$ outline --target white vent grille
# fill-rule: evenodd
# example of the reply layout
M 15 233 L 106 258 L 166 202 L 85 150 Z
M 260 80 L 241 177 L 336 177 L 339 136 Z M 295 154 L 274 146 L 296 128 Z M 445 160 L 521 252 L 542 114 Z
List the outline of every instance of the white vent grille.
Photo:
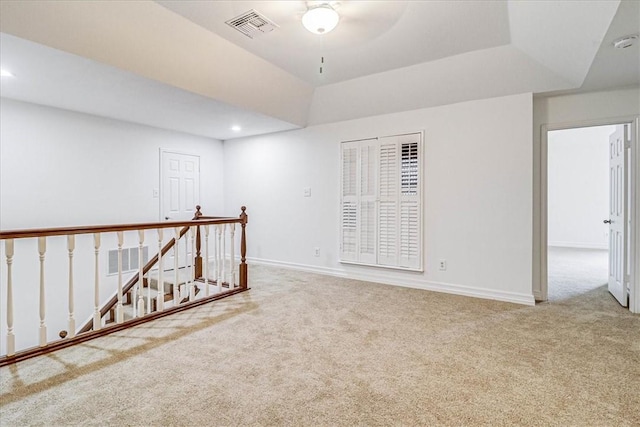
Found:
M 253 9 L 225 22 L 230 26 L 248 37 L 253 39 L 264 34 L 272 31 L 278 27 L 278 26 L 266 17 Z
M 139 260 L 139 247 L 122 248 L 122 272 L 138 271 L 140 265 Z M 118 249 L 108 250 L 108 275 L 117 274 L 118 272 Z M 148 246 L 143 246 L 143 266 L 149 261 L 148 251 Z

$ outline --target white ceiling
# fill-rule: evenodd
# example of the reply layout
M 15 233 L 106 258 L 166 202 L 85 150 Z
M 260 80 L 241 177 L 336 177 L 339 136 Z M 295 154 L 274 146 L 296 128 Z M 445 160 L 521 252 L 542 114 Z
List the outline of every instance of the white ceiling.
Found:
M 546 93 L 595 90 L 640 85 L 640 44 L 626 50 L 614 49 L 611 42 L 624 35 L 640 32 L 640 2 L 635 0 L 571 1 L 538 2 L 534 1 L 342 1 L 336 6 L 342 18 L 334 32 L 319 36 L 307 32 L 299 22 L 307 6 L 305 1 L 234 1 L 54 2 L 44 1 L 0 2 L 0 58 L 2 66 L 10 69 L 17 77 L 2 79 L 1 96 L 221 139 L 287 130 L 303 126 L 523 92 Z M 275 22 L 280 28 L 252 40 L 224 24 L 227 20 L 254 8 Z M 229 131 L 234 123 L 244 127 L 240 133 Z M 320 58 L 324 57 L 323 73 L 319 74 Z
M 458 1 L 351 1 L 333 2 L 341 18 L 337 27 L 329 33 L 322 35 L 313 34 L 305 30 L 301 23 L 301 18 L 307 8 L 303 1 L 268 2 L 262 1 L 170 1 L 156 1 L 178 14 L 295 75 L 315 86 L 329 84 L 477 50 L 489 48 L 509 43 L 509 27 L 507 3 L 499 1 L 462 2 Z M 254 8 L 280 27 L 253 40 L 225 24 L 225 21 Z M 320 57 L 324 57 L 323 75 L 319 73 Z
M 127 121 L 224 140 L 297 128 L 293 124 L 168 85 L 85 58 L 6 34 L 0 32 L 0 51 L 3 68 L 8 63 L 16 78 L 2 78 L 0 94 L 4 97 Z M 241 126 L 240 132 L 232 130 L 232 126 Z

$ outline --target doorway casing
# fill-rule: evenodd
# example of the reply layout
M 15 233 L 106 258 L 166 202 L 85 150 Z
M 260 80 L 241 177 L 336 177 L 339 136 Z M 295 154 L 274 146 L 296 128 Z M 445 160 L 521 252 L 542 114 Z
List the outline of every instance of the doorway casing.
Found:
M 546 301 L 548 296 L 548 266 L 547 261 L 548 213 L 548 132 L 553 131 L 598 126 L 628 124 L 631 130 L 630 173 L 630 204 L 631 232 L 629 236 L 630 240 L 630 281 L 629 310 L 634 313 L 640 313 L 640 226 L 640 176 L 638 165 L 640 161 L 638 135 L 639 124 L 640 120 L 638 116 L 628 116 L 624 117 L 554 124 L 545 124 L 541 126 L 540 185 L 540 243 L 539 247 L 540 271 L 540 294 L 536 295 L 541 301 Z

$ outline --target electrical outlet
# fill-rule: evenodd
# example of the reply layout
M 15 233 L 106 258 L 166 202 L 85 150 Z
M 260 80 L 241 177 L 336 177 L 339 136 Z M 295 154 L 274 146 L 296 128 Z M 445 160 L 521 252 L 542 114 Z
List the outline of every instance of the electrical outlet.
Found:
M 319 257 L 320 255 L 320 249 L 319 247 L 315 247 L 314 250 L 314 255 L 315 257 Z
M 446 271 L 447 269 L 447 261 L 445 259 L 441 259 L 440 261 L 439 259 L 439 270 L 442 271 Z
M 306 197 L 311 197 L 311 187 L 304 187 L 303 190 L 303 196 Z

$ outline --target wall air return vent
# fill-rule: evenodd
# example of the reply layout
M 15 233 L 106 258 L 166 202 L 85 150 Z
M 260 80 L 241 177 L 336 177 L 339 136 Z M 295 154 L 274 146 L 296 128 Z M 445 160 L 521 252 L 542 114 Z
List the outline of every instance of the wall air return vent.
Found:
M 252 8 L 251 10 L 240 15 L 226 22 L 226 23 L 248 37 L 253 39 L 270 32 L 279 27 L 263 15 Z

